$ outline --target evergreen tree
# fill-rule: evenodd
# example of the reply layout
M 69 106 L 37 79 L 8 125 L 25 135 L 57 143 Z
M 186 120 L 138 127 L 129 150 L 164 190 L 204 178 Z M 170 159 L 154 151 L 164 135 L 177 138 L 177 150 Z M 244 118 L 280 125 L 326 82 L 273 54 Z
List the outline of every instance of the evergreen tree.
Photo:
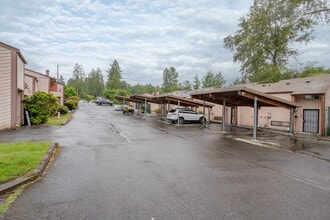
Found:
M 178 90 L 179 86 L 178 85 L 178 74 L 179 74 L 174 67 L 170 67 L 169 69 L 167 68 L 164 69 L 163 74 L 163 81 L 162 88 L 164 93 L 169 93 Z
M 74 68 L 72 77 L 68 80 L 68 87 L 72 87 L 77 91 L 79 99 L 80 98 L 82 98 L 84 94 L 83 95 L 84 90 L 84 86 L 85 74 L 82 66 L 77 63 L 76 63 Z
M 192 82 L 194 82 L 193 87 L 194 90 L 198 90 L 200 87 L 200 81 L 198 77 L 197 72 L 194 77 L 194 81 Z
M 210 71 L 203 77 L 202 83 L 202 87 L 204 88 L 208 88 L 212 87 L 219 88 L 223 87 L 226 81 L 225 81 L 223 76 L 222 75 L 220 71 L 218 74 L 214 74 L 214 73 Z
M 65 81 L 63 76 L 61 74 L 60 77 L 58 81 L 58 83 L 65 85 Z
M 108 73 L 108 77 L 106 85 L 106 88 L 110 90 L 117 90 L 121 88 L 121 81 L 122 77 L 121 72 L 122 72 L 118 63 L 116 60 L 114 60 L 109 70 L 105 71 Z
M 86 93 L 95 97 L 99 97 L 103 95 L 104 86 L 104 82 L 102 72 L 100 68 L 97 68 L 95 71 L 93 68 L 86 79 Z
M 190 82 L 187 80 L 183 81 L 185 82 L 180 83 L 179 88 L 180 86 L 180 90 L 192 91 L 190 90 L 192 90 L 192 86 Z

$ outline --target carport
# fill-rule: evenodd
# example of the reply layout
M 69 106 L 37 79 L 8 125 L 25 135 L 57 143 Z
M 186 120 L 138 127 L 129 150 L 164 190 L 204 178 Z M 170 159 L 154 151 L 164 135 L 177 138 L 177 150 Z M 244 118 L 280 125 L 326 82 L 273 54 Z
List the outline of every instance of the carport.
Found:
M 213 106 L 214 108 L 214 104 L 204 101 L 197 100 L 195 99 L 182 97 L 169 94 L 161 94 L 163 95 L 154 96 L 152 99 L 157 101 L 158 104 L 160 102 L 161 105 L 165 104 L 170 105 L 170 104 L 175 105 L 177 105 L 179 109 L 181 107 L 179 106 L 192 107 L 198 107 L 202 106 L 203 108 L 203 113 L 205 116 L 205 108 L 208 108 L 208 121 L 210 121 L 210 115 L 212 108 Z M 163 116 L 163 112 L 161 113 Z M 163 108 L 161 108 L 162 110 L 163 111 Z
M 214 104 L 204 101 L 188 98 L 173 95 L 169 94 L 164 94 L 156 96 L 155 96 L 148 94 L 137 94 L 129 97 L 117 96 L 115 96 L 116 99 L 121 100 L 138 103 L 147 103 L 147 102 L 159 104 L 162 106 L 161 109 L 161 114 L 163 117 L 163 104 L 170 105 L 168 104 L 177 105 L 178 107 L 182 106 L 189 107 L 198 107 L 203 106 L 203 114 L 205 114 L 205 108 L 208 108 L 208 121 L 210 121 L 210 115 L 212 107 L 214 107 Z
M 147 104 L 148 102 L 152 103 L 161 104 L 161 103 L 153 99 L 154 96 L 150 94 L 135 94 L 130 97 L 131 99 L 136 100 L 136 103 L 144 103 L 145 109 L 144 111 L 146 114 L 147 110 Z
M 223 131 L 225 131 L 225 122 L 226 114 L 225 107 L 227 106 L 231 107 L 240 106 L 245 106 L 254 107 L 253 139 L 257 139 L 258 113 L 258 108 L 267 106 L 268 107 L 281 107 L 290 110 L 290 132 L 293 133 L 293 114 L 295 110 L 300 105 L 275 96 L 263 93 L 259 91 L 248 88 L 244 86 L 233 86 L 226 88 L 220 88 L 197 92 L 192 92 L 190 95 L 194 98 L 209 102 L 218 104 L 223 105 Z

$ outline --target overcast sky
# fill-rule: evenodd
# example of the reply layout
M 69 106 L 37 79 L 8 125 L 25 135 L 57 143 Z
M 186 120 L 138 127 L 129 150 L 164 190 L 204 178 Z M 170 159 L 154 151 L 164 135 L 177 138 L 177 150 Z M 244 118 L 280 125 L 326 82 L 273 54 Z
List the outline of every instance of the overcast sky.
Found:
M 229 85 L 236 78 L 240 76 L 238 64 L 232 62 L 232 53 L 223 47 L 222 41 L 224 37 L 234 34 L 237 29 L 238 19 L 247 14 L 253 0 L 122 0 L 118 1 L 108 0 L 27 0 L 0 0 L 0 41 L 20 49 L 27 62 L 26 68 L 44 73 L 46 69 L 50 70 L 51 76 L 56 76 L 56 64 L 59 64 L 59 72 L 66 81 L 72 76 L 72 71 L 76 63 L 82 65 L 87 76 L 92 68 L 101 68 L 104 77 L 115 58 L 121 67 L 123 79 L 132 85 L 150 83 L 154 85 L 161 85 L 163 70 L 168 67 L 174 66 L 179 74 L 179 81 L 189 80 L 191 83 L 196 72 L 201 79 L 209 70 L 215 73 L 221 72 Z M 297 68 L 299 63 L 315 63 L 326 68 L 330 68 L 329 56 L 330 52 L 329 38 L 330 28 L 328 24 L 315 28 L 315 40 L 307 45 L 299 46 L 299 59 L 291 62 L 292 67 Z

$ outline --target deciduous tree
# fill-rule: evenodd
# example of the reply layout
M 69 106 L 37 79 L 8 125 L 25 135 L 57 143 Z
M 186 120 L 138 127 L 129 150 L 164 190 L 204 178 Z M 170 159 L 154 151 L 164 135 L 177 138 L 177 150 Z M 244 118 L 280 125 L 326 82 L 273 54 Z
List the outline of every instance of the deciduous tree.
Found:
M 76 91 L 73 87 L 65 86 L 64 91 L 64 97 L 66 98 L 77 97 L 77 95 L 78 95 Z
M 289 58 L 295 58 L 298 53 L 296 49 L 289 47 L 294 43 L 308 43 L 313 39 L 312 32 L 313 26 L 319 22 L 322 18 L 327 19 L 329 11 L 325 9 L 327 0 L 320 1 L 294 0 L 255 0 L 247 17 L 240 18 L 239 29 L 235 35 L 230 35 L 224 39 L 224 47 L 234 52 L 233 61 L 241 63 L 242 81 L 259 82 L 274 82 L 287 77 L 282 74 L 287 72 L 287 64 Z

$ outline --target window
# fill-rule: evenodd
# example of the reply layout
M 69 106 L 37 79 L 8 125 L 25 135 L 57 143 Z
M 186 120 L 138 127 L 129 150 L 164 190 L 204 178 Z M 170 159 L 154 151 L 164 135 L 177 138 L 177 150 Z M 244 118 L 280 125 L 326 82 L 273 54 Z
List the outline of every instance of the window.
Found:
M 289 127 L 290 127 L 290 122 L 282 121 L 271 121 L 271 125 L 274 126 Z
M 306 100 L 314 100 L 319 99 L 319 95 L 305 95 L 304 98 Z

